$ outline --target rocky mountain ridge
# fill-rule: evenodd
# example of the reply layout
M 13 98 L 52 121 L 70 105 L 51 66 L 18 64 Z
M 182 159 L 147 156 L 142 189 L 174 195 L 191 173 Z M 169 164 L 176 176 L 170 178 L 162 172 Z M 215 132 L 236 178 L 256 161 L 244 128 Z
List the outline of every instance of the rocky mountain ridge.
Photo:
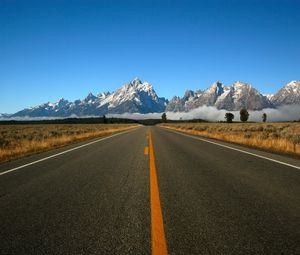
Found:
M 242 82 L 238 81 L 230 86 L 226 86 L 218 80 L 217 82 L 213 83 L 209 88 L 203 91 L 199 90 L 194 92 L 190 90 L 186 91 L 186 92 L 182 98 L 176 96 L 172 98 L 166 108 L 166 111 L 189 111 L 204 105 L 209 106 L 214 106 L 218 109 L 224 109 L 229 111 L 238 110 L 245 108 L 251 110 L 260 110 L 266 108 L 274 108 L 274 107 L 283 104 L 275 104 L 275 100 L 273 103 L 273 99 L 277 98 L 281 98 L 280 91 L 275 95 L 271 97 L 264 96 L 256 89 L 252 85 Z M 283 97 L 282 101 L 292 104 L 297 101 L 300 96 L 293 96 L 287 92 Z M 296 81 L 297 90 L 300 92 L 300 83 Z M 290 86 L 289 84 L 284 87 Z
M 213 106 L 219 109 L 224 109 L 230 111 L 239 110 L 243 108 L 250 110 L 261 110 L 265 108 L 275 108 L 283 105 L 300 104 L 300 81 L 293 81 L 287 84 L 274 95 L 263 95 L 250 84 L 238 81 L 230 86 L 225 86 L 222 82 L 218 81 L 214 82 L 208 89 L 195 91 L 187 90 L 183 97 L 175 96 L 169 101 L 162 97 L 158 97 L 152 85 L 146 81 L 142 82 L 140 79 L 136 78 L 112 93 L 107 92 L 94 95 L 90 92 L 85 99 L 71 102 L 62 98 L 58 101 L 54 103 L 49 102 L 38 106 L 25 109 L 11 115 L 4 114 L 0 115 L 0 118 L 17 117 L 66 117 L 101 116 L 107 114 L 138 113 L 158 113 L 166 111 L 171 112 L 187 112 L 193 109 L 203 106 Z
M 76 100 L 73 102 L 69 102 L 68 100 L 62 99 L 55 103 L 50 102 L 34 107 L 25 109 L 14 114 L 10 117 L 22 117 L 26 116 L 33 117 L 58 117 L 81 116 L 101 116 L 107 114 L 132 113 L 138 112 L 142 113 L 163 112 L 165 109 L 168 102 L 165 98 L 158 97 L 151 84 L 147 82 L 142 82 L 140 79 L 136 78 L 134 80 L 126 84 L 114 92 L 101 93 L 96 96 L 91 93 L 83 100 Z

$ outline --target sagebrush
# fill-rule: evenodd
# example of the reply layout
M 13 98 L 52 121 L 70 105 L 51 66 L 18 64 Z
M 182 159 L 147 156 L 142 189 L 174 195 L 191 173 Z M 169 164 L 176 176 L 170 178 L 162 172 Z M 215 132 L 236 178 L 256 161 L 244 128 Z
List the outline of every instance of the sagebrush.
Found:
M 126 124 L 45 124 L 37 124 L 33 125 L 0 125 L 0 163 L 11 159 L 61 146 L 83 140 L 102 136 L 136 127 L 138 125 Z
M 294 123 L 236 123 L 232 124 L 228 123 L 193 123 L 163 124 L 160 126 L 183 131 L 189 133 L 236 143 L 246 145 L 271 151 L 295 155 L 300 157 L 300 123 Z

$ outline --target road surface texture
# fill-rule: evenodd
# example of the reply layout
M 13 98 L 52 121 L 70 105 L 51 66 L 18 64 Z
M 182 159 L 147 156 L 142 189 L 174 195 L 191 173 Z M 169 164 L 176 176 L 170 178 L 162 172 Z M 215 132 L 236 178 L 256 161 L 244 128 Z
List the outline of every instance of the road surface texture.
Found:
M 144 127 L 93 142 L 86 142 L 35 155 L 0 165 L 0 254 L 152 254 L 261 254 L 300 254 L 300 160 L 277 155 L 222 142 L 216 142 L 240 151 L 199 140 L 194 136 L 189 136 L 157 127 Z M 152 244 L 164 240 L 167 251 Z M 249 152 L 266 158 L 262 158 L 242 152 Z

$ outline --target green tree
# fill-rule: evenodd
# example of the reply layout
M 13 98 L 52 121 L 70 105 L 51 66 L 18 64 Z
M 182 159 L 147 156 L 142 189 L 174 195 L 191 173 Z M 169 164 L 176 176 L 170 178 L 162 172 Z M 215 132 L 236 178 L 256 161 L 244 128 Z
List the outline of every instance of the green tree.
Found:
M 167 121 L 167 117 L 166 113 L 163 113 L 161 116 L 163 124 L 164 123 L 168 122 Z
M 248 120 L 249 116 L 249 115 L 248 111 L 244 108 L 240 110 L 240 119 L 242 122 L 246 122 Z
M 263 113 L 262 118 L 263 122 L 266 122 L 267 118 L 267 114 L 265 113 Z
M 227 123 L 232 123 L 232 122 L 234 118 L 234 114 L 233 114 L 229 112 L 228 111 L 225 115 L 225 120 L 226 118 Z

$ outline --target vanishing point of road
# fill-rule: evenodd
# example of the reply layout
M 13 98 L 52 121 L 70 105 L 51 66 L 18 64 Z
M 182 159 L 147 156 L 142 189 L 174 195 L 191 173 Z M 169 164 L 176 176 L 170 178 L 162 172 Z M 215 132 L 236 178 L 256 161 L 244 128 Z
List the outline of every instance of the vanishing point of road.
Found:
M 191 254 L 300 254 L 300 160 L 222 142 L 182 134 L 158 127 L 141 127 L 126 132 L 34 155 L 0 165 L 0 254 Z

